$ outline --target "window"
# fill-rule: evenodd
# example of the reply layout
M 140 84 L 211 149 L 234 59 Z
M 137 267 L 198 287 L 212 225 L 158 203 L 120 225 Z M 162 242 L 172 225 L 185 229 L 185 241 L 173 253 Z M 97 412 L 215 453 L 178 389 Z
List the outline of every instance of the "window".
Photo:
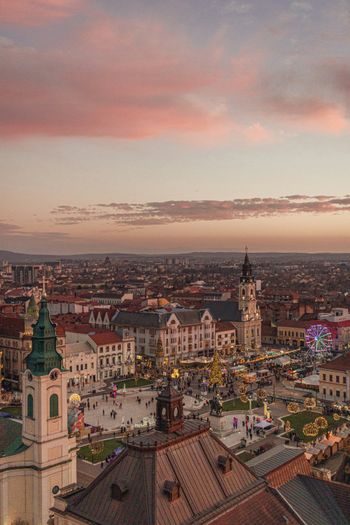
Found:
M 339 383 L 339 377 L 337 374 L 336 378 L 336 382 Z
M 326 388 L 323 388 L 323 394 L 326 395 Z
M 330 374 L 329 377 L 329 381 L 332 382 L 333 380 L 333 375 Z
M 323 379 L 325 382 L 326 378 L 326 374 L 323 374 Z
M 329 395 L 332 396 L 333 396 L 333 391 L 331 388 L 329 391 Z
M 58 406 L 58 395 L 56 394 L 52 394 L 50 397 L 50 402 L 49 400 L 50 406 L 50 418 L 57 417 L 58 417 L 59 413 Z
M 338 390 L 336 390 L 336 397 L 340 397 L 340 391 Z
M 33 418 L 33 398 L 32 394 L 28 394 L 27 399 L 27 417 L 32 418 Z
M 343 384 L 346 384 L 346 377 L 343 377 Z

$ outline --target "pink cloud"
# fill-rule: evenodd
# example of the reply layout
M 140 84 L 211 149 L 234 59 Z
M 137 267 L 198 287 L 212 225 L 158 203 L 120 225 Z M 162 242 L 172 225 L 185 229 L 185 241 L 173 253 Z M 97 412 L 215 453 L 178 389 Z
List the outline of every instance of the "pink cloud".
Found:
M 1 0 L 0 5 L 0 23 L 14 25 L 37 26 L 59 19 L 63 19 L 72 15 L 77 9 L 81 7 L 83 0 Z
M 225 142 L 229 139 L 238 137 L 252 144 L 271 142 L 275 138 L 274 126 L 284 126 L 303 132 L 341 133 L 347 130 L 346 103 L 337 100 L 333 93 L 323 99 L 317 93 L 312 97 L 291 97 L 282 77 L 278 84 L 263 72 L 266 67 L 265 58 L 261 52 L 243 51 L 224 65 L 220 56 L 212 50 L 218 46 L 215 39 L 199 51 L 179 28 L 176 32 L 158 19 L 116 19 L 97 14 L 56 51 L 18 47 L 7 40 L 0 49 L 0 57 L 2 61 L 0 109 L 1 113 L 0 136 L 12 138 L 31 136 L 62 136 L 111 137 L 121 139 L 140 139 L 163 136 L 175 136 L 194 143 L 209 145 Z M 61 17 L 71 13 L 83 0 L 53 0 L 46 2 L 30 0 L 34 7 L 42 10 L 46 5 Z M 244 114 L 244 121 L 253 122 L 248 126 L 242 122 Z
M 272 132 L 267 129 L 258 122 L 247 127 L 244 131 L 244 135 L 248 142 L 257 143 L 267 143 L 273 141 L 273 136 Z
M 194 52 L 184 37 L 174 35 L 169 39 L 169 30 L 158 23 L 134 21 L 111 21 L 104 19 L 99 19 L 85 28 L 73 45 L 73 51 L 65 52 L 40 51 L 8 45 L 3 46 L 2 93 L 0 108 L 3 117 L 0 129 L 0 134 L 10 136 L 43 135 L 54 136 L 58 135 L 109 136 L 118 138 L 135 139 L 170 134 L 209 134 L 214 138 L 225 133 L 229 125 L 228 118 L 223 112 L 218 112 L 204 96 L 205 103 L 198 104 L 190 95 L 204 91 L 213 83 L 215 65 L 196 59 Z

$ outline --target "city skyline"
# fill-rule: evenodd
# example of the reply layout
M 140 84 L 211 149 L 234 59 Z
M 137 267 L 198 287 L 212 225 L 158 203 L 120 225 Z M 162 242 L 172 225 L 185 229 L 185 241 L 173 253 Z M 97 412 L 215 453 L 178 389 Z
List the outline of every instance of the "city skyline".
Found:
M 114 2 L 87 0 L 27 0 L 25 7 L 17 0 L 3 0 L 0 16 L 0 37 L 3 95 L 1 102 L 0 154 L 2 206 L 0 212 L 0 240 L 2 249 L 30 253 L 62 254 L 92 252 L 168 253 L 199 251 L 242 251 L 247 243 L 251 251 L 347 252 L 349 244 L 350 185 L 347 174 L 349 133 L 350 85 L 350 6 L 346 0 L 327 1 L 239 1 L 211 0 L 178 2 L 154 0 L 146 3 L 139 0 Z

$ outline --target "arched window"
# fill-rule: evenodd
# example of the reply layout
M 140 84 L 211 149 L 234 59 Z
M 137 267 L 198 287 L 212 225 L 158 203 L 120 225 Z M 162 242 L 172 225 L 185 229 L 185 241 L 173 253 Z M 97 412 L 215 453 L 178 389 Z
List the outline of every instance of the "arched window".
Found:
M 32 394 L 28 394 L 27 399 L 27 417 L 32 418 L 33 418 L 33 398 Z
M 57 417 L 59 414 L 58 399 L 58 395 L 56 394 L 52 394 L 50 397 L 50 417 Z

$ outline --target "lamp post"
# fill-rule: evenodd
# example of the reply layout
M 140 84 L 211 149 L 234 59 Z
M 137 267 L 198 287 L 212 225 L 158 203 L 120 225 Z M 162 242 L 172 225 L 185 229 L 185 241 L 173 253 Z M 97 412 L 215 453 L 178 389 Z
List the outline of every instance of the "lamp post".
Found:
M 253 402 L 252 394 L 250 394 L 248 395 L 249 409 L 249 414 L 252 415 L 252 400 Z

